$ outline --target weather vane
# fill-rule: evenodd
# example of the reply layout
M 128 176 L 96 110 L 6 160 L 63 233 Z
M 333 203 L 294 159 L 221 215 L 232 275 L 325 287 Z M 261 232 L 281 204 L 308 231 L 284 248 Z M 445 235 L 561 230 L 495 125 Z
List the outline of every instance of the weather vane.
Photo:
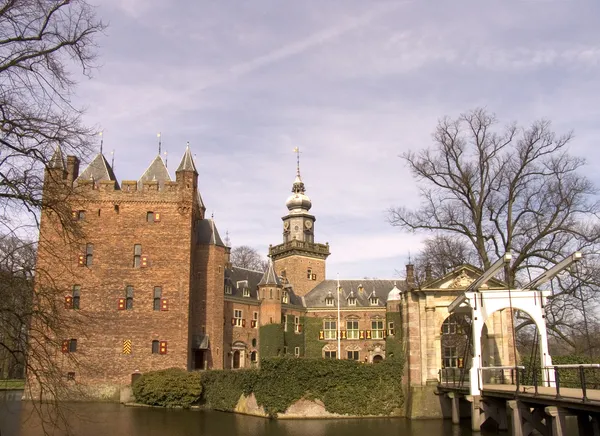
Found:
M 103 152 L 103 132 L 101 131 L 100 130 L 99 134 L 101 142 L 100 145 L 100 154 L 104 153 Z
M 161 148 L 162 144 L 161 139 L 161 132 L 159 132 L 157 133 L 158 143 L 158 153 L 160 157 L 161 152 Z
M 295 147 L 293 151 L 297 154 L 297 175 L 300 176 L 300 151 L 299 147 Z

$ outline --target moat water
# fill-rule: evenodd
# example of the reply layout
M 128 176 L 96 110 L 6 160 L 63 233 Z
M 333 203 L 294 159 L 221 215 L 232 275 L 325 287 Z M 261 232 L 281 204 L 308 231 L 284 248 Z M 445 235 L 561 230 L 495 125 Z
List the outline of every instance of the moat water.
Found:
M 414 421 L 398 418 L 319 420 L 271 420 L 255 417 L 220 412 L 206 411 L 128 407 L 111 403 L 67 403 L 60 406 L 62 411 L 67 417 L 70 433 L 51 424 L 45 426 L 47 434 L 58 436 L 70 434 L 74 436 L 270 436 L 381 436 L 393 435 L 414 436 L 471 436 L 470 421 L 465 421 L 459 426 L 453 426 L 449 420 L 425 420 Z M 0 392 L 0 436 L 41 436 L 45 434 L 40 418 L 32 403 L 18 401 L 17 396 Z M 50 421 L 57 416 L 56 410 L 47 410 L 45 412 L 46 421 Z M 483 432 L 478 434 L 484 436 L 496 434 Z

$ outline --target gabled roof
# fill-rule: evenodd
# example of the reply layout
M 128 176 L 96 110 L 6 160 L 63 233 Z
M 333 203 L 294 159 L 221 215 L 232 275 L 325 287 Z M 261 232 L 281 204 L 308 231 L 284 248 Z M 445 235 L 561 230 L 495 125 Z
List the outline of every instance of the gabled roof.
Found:
M 252 300 L 258 300 L 258 283 L 259 283 L 264 272 L 251 270 L 234 266 L 230 269 L 225 269 L 225 286 L 231 288 L 231 294 L 225 294 L 225 298 L 230 297 L 244 298 Z M 246 287 L 249 291 L 249 297 L 243 297 L 243 291 Z
M 404 281 L 392 280 L 365 279 L 363 280 L 339 280 L 341 289 L 340 298 L 340 307 L 355 307 L 349 305 L 348 301 L 351 294 L 356 298 L 356 307 L 385 307 L 387 295 L 395 286 L 401 289 L 406 289 L 406 285 Z M 309 308 L 326 307 L 325 298 L 331 293 L 335 298 L 337 286 L 337 280 L 325 280 L 318 285 L 304 297 L 305 305 Z M 369 296 L 376 296 L 379 303 L 375 306 L 370 305 Z
M 431 280 L 425 283 L 421 286 L 421 290 L 446 290 L 450 291 L 457 290 L 464 290 L 474 281 L 482 275 L 484 271 L 472 265 L 465 264 L 459 266 L 450 272 L 439 278 Z M 506 289 L 507 285 L 502 281 L 492 277 L 486 284 L 488 289 Z M 486 289 L 485 287 L 481 289 Z
M 52 157 L 48 163 L 48 168 L 65 170 L 66 168 L 62 150 L 59 144 L 58 143 Z
M 197 242 L 198 244 L 209 245 L 215 245 L 225 247 L 225 245 L 222 240 L 219 234 L 213 219 L 204 219 L 199 221 L 196 230 Z
M 270 285 L 281 286 L 281 283 L 279 279 L 275 273 L 274 270 L 272 261 L 269 261 L 268 264 L 267 268 L 264 273 L 262 278 L 258 285 L 260 286 L 265 285 Z
M 192 171 L 196 173 L 198 173 L 197 172 L 193 159 L 190 149 L 188 144 L 185 151 L 182 159 L 178 168 L 177 167 L 177 172 L 182 171 Z
M 81 181 L 90 180 L 96 183 L 107 180 L 111 180 L 116 182 L 116 178 L 111 166 L 107 161 L 102 153 L 99 153 L 90 163 L 87 167 L 79 176 L 76 181 Z M 117 185 L 118 188 L 118 182 Z
M 172 180 L 170 176 L 167 168 L 164 161 L 159 154 L 151 163 L 144 173 L 142 175 L 138 181 L 140 185 L 147 181 L 157 181 L 161 187 L 164 185 L 164 182 Z

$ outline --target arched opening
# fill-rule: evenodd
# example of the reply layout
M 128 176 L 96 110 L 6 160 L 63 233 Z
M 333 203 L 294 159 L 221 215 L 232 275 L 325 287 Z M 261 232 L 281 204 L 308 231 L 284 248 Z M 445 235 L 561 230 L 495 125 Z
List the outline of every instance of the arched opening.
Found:
M 373 356 L 372 362 L 375 364 L 379 363 L 383 361 L 383 357 L 380 355 L 377 355 Z
M 233 369 L 239 369 L 240 367 L 240 352 L 239 350 L 235 350 L 233 353 Z
M 441 373 L 442 381 L 458 384 L 462 384 L 468 381 L 469 373 L 468 369 L 471 367 L 473 351 L 472 342 L 472 326 L 470 314 L 459 313 L 448 316 L 443 322 L 440 331 L 440 351 L 442 372 Z

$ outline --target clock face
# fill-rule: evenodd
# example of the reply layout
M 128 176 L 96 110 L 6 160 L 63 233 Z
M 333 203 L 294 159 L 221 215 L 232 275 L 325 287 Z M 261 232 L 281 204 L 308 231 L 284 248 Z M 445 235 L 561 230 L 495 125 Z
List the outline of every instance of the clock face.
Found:
M 310 230 L 312 227 L 312 222 L 308 220 L 304 222 L 305 228 Z

